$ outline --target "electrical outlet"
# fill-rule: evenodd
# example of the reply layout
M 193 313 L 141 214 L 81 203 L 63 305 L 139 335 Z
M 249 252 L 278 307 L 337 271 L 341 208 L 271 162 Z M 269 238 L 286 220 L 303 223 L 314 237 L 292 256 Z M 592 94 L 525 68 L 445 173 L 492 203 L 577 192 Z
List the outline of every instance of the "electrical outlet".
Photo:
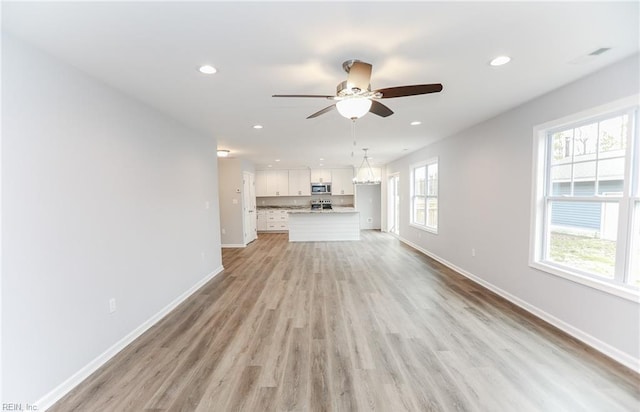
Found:
M 226 229 L 224 228 L 222 228 L 221 231 L 222 234 L 226 234 Z
M 471 256 L 474 257 L 476 256 L 476 252 L 475 248 L 472 248 L 471 251 Z
M 109 298 L 109 311 L 110 313 L 114 313 L 117 309 L 116 303 L 116 299 L 115 298 L 111 298 L 110 300 Z
M 205 204 L 205 209 L 209 209 L 210 208 L 210 204 L 209 201 L 206 201 Z

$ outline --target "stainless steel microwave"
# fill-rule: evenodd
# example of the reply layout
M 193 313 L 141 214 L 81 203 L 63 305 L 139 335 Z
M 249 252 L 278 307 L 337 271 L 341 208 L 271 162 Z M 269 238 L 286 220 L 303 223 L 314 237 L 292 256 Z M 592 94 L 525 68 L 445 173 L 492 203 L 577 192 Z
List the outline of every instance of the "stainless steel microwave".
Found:
M 314 195 L 330 195 L 331 193 L 331 184 L 329 183 L 312 183 L 311 186 L 311 194 Z

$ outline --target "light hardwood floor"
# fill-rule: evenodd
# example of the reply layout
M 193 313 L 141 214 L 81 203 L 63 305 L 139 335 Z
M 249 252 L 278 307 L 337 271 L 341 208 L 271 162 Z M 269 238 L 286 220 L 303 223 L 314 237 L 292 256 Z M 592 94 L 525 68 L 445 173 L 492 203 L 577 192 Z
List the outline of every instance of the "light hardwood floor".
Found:
M 640 377 L 481 287 L 383 233 L 366 231 L 361 242 L 287 243 L 287 234 L 263 234 L 245 249 L 223 249 L 223 272 L 52 407 L 52 411 L 274 411 L 286 410 L 339 411 L 375 410 L 382 411 L 640 411 Z

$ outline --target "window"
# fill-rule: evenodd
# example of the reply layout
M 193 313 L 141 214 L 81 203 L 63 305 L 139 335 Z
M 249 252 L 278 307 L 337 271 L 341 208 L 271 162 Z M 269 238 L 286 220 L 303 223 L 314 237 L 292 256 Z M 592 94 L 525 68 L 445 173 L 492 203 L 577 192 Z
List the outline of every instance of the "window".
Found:
M 536 145 L 534 205 L 531 265 L 542 270 L 625 296 L 636 295 L 640 282 L 640 206 L 637 163 L 638 155 L 636 122 L 637 108 L 633 99 L 625 100 L 558 123 L 538 127 L 534 136 Z
M 437 233 L 438 225 L 438 160 L 435 158 L 428 161 L 416 164 L 411 167 L 411 225 Z

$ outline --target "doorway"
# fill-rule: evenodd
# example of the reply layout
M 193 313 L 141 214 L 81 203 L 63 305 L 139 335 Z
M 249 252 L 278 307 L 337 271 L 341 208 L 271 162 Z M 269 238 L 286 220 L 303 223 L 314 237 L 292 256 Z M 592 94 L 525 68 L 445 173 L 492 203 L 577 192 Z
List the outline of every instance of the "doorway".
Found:
M 247 172 L 243 172 L 243 235 L 244 245 L 248 244 L 257 238 L 257 218 L 256 207 L 255 184 L 255 178 L 254 174 Z
M 388 182 L 388 197 L 387 195 L 388 202 L 387 209 L 388 213 L 387 218 L 387 231 L 399 237 L 399 209 L 400 201 L 398 184 L 399 186 L 399 174 L 397 173 L 390 176 Z

